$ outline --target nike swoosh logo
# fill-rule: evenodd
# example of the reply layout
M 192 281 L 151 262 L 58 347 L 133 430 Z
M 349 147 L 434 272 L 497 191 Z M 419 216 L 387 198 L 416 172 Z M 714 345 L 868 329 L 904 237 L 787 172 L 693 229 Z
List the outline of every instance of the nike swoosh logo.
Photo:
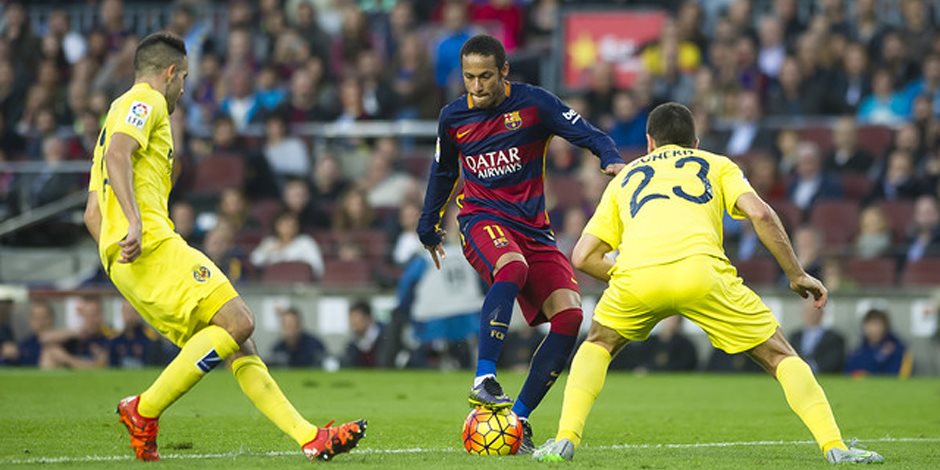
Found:
M 508 328 L 509 326 L 509 324 L 501 322 L 499 322 L 495 320 L 490 320 L 489 324 L 492 326 L 499 327 L 504 327 Z
M 555 371 L 550 371 L 550 375 L 551 377 L 556 378 L 560 376 L 560 373 Z
M 467 135 L 472 130 L 465 130 L 467 131 L 459 132 L 456 135 L 457 139 L 460 139 Z

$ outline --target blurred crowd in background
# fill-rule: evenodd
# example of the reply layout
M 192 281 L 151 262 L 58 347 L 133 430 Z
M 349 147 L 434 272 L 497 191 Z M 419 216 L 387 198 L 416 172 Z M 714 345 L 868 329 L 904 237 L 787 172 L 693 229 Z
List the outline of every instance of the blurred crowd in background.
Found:
M 89 294 L 79 298 L 75 306 L 79 324 L 73 328 L 57 327 L 55 308 L 49 300 L 33 300 L 28 307 L 28 333 L 16 340 L 11 325 L 12 301 L 0 300 L 0 366 L 37 367 L 47 369 L 135 368 L 167 365 L 180 349 L 154 331 L 126 301 L 121 301 L 121 330 L 110 328 L 105 319 L 102 296 Z M 389 346 L 392 341 L 388 325 L 377 322 L 368 301 L 354 301 L 348 310 L 349 340 L 341 349 L 329 350 L 317 335 L 304 326 L 300 308 L 289 306 L 278 310 L 278 339 L 264 357 L 272 367 L 310 368 L 334 371 L 345 367 L 362 368 L 382 367 L 451 369 L 472 367 L 474 344 L 472 329 L 463 337 L 444 345 L 434 342 L 418 343 L 400 350 Z M 787 334 L 798 352 L 817 373 L 909 377 L 914 363 L 908 346 L 893 332 L 888 311 L 870 308 L 861 319 L 862 340 L 850 349 L 842 333 L 823 325 L 824 312 L 808 302 L 803 305 L 803 324 Z M 675 372 L 700 370 L 728 373 L 759 373 L 762 369 L 743 354 L 729 355 L 717 349 L 710 349 L 709 357 L 702 359 L 692 340 L 682 330 L 683 318 L 676 316 L 667 318 L 655 330 L 648 341 L 630 344 L 611 364 L 611 369 L 638 372 Z M 525 371 L 543 336 L 537 329 L 524 328 L 510 331 L 499 365 L 503 369 Z
M 0 2 L 0 162 L 41 162 L 40 170 L 29 173 L 0 170 L 0 220 L 86 189 L 87 174 L 56 171 L 64 161 L 88 162 L 110 102 L 133 84 L 133 52 L 142 34 L 165 28 L 185 38 L 191 69 L 184 97 L 172 117 L 176 157 L 183 163 L 183 175 L 171 197 L 171 217 L 183 238 L 205 251 L 234 282 L 315 282 L 323 285 L 396 288 L 403 310 L 411 307 L 417 283 L 428 269 L 415 230 L 434 141 L 432 136 L 326 137 L 315 131 L 317 124 L 348 130 L 366 121 L 435 120 L 442 104 L 462 94 L 459 48 L 473 34 L 488 32 L 502 40 L 509 53 L 511 79 L 548 85 L 543 62 L 566 57 L 555 41 L 564 9 L 589 5 L 658 8 L 669 13 L 660 37 L 640 49 L 641 68 L 630 87 L 617 86 L 615 65 L 600 61 L 586 70 L 583 89 L 553 89 L 575 109 L 611 135 L 628 161 L 645 153 L 646 114 L 659 103 L 672 100 L 688 104 L 695 114 L 702 148 L 732 157 L 744 170 L 754 188 L 778 210 L 804 266 L 834 290 L 940 284 L 940 119 L 940 36 L 936 30 L 940 2 L 923 0 L 726 0 L 569 2 L 557 0 L 345 0 L 177 1 L 166 7 L 121 0 L 85 1 L 79 7 L 72 2 Z M 548 150 L 547 198 L 560 249 L 569 253 L 608 180 L 599 172 L 596 158 L 556 138 Z M 748 225 L 726 220 L 726 250 L 749 285 L 781 285 L 781 274 Z M 65 216 L 2 238 L 3 245 L 63 246 L 88 238 L 80 224 Z M 107 283 L 101 274 L 87 284 Z M 600 289 L 585 278 L 584 289 Z

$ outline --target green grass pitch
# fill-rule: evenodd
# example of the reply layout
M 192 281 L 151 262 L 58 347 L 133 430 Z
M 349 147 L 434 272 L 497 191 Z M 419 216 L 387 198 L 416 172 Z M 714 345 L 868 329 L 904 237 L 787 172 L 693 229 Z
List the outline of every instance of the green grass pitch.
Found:
M 0 370 L 0 468 L 58 467 L 117 468 L 146 465 L 150 468 L 298 468 L 309 465 L 294 444 L 261 416 L 242 395 L 230 373 L 220 370 L 211 374 L 169 410 L 161 420 L 160 445 L 164 460 L 154 465 L 132 462 L 125 430 L 117 423 L 114 406 L 121 397 L 141 391 L 157 376 L 158 370 L 127 371 L 55 372 Z M 584 443 L 568 468 L 706 469 L 763 469 L 827 468 L 808 431 L 790 411 L 777 384 L 767 376 L 665 375 L 640 376 L 612 373 L 588 421 Z M 295 405 L 317 424 L 364 417 L 370 420 L 368 434 L 354 453 L 341 456 L 329 465 L 345 468 L 456 468 L 537 467 L 527 456 L 479 457 L 465 454 L 460 438 L 461 424 L 468 411 L 465 397 L 471 373 L 347 371 L 332 374 L 318 371 L 274 371 L 274 375 Z M 858 437 L 865 446 L 884 454 L 891 469 L 940 469 L 940 379 L 892 380 L 825 377 L 821 378 L 845 437 Z M 552 436 L 556 427 L 564 386 L 562 379 L 532 417 L 537 444 Z M 509 390 L 517 391 L 523 378 L 520 374 L 501 374 L 501 380 Z

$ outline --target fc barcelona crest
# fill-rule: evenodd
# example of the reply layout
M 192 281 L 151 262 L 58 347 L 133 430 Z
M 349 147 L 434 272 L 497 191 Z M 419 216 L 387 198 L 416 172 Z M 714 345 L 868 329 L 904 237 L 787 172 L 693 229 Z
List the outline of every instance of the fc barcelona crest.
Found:
M 519 111 L 515 111 L 504 114 L 504 123 L 506 128 L 510 130 L 516 130 L 521 127 L 523 122 Z
M 495 248 L 503 248 L 509 245 L 508 239 L 504 237 L 498 237 L 493 240 Z

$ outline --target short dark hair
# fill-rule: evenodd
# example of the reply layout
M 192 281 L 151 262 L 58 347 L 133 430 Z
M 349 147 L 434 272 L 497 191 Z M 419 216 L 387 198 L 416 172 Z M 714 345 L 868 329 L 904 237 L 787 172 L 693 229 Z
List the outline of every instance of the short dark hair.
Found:
M 134 58 L 134 67 L 137 74 L 162 70 L 171 65 L 181 63 L 185 58 L 187 53 L 185 44 L 181 38 L 173 33 L 163 31 L 149 35 L 142 40 L 137 47 Z
M 359 300 L 350 305 L 350 312 L 357 311 L 369 318 L 373 317 L 372 307 L 371 307 L 370 303 L 364 300 Z
M 874 308 L 867 311 L 863 318 L 863 324 L 868 323 L 871 321 L 879 321 L 884 325 L 886 330 L 891 331 L 890 319 L 886 311 Z
M 694 147 L 696 140 L 696 132 L 694 118 L 691 111 L 684 105 L 674 102 L 668 102 L 658 106 L 650 113 L 647 124 L 647 132 L 653 139 L 658 147 L 672 144 L 686 147 Z
M 497 68 L 502 68 L 506 61 L 506 52 L 502 43 L 497 39 L 491 36 L 484 34 L 479 34 L 466 41 L 462 47 L 460 55 L 462 57 L 473 54 L 494 57 Z

